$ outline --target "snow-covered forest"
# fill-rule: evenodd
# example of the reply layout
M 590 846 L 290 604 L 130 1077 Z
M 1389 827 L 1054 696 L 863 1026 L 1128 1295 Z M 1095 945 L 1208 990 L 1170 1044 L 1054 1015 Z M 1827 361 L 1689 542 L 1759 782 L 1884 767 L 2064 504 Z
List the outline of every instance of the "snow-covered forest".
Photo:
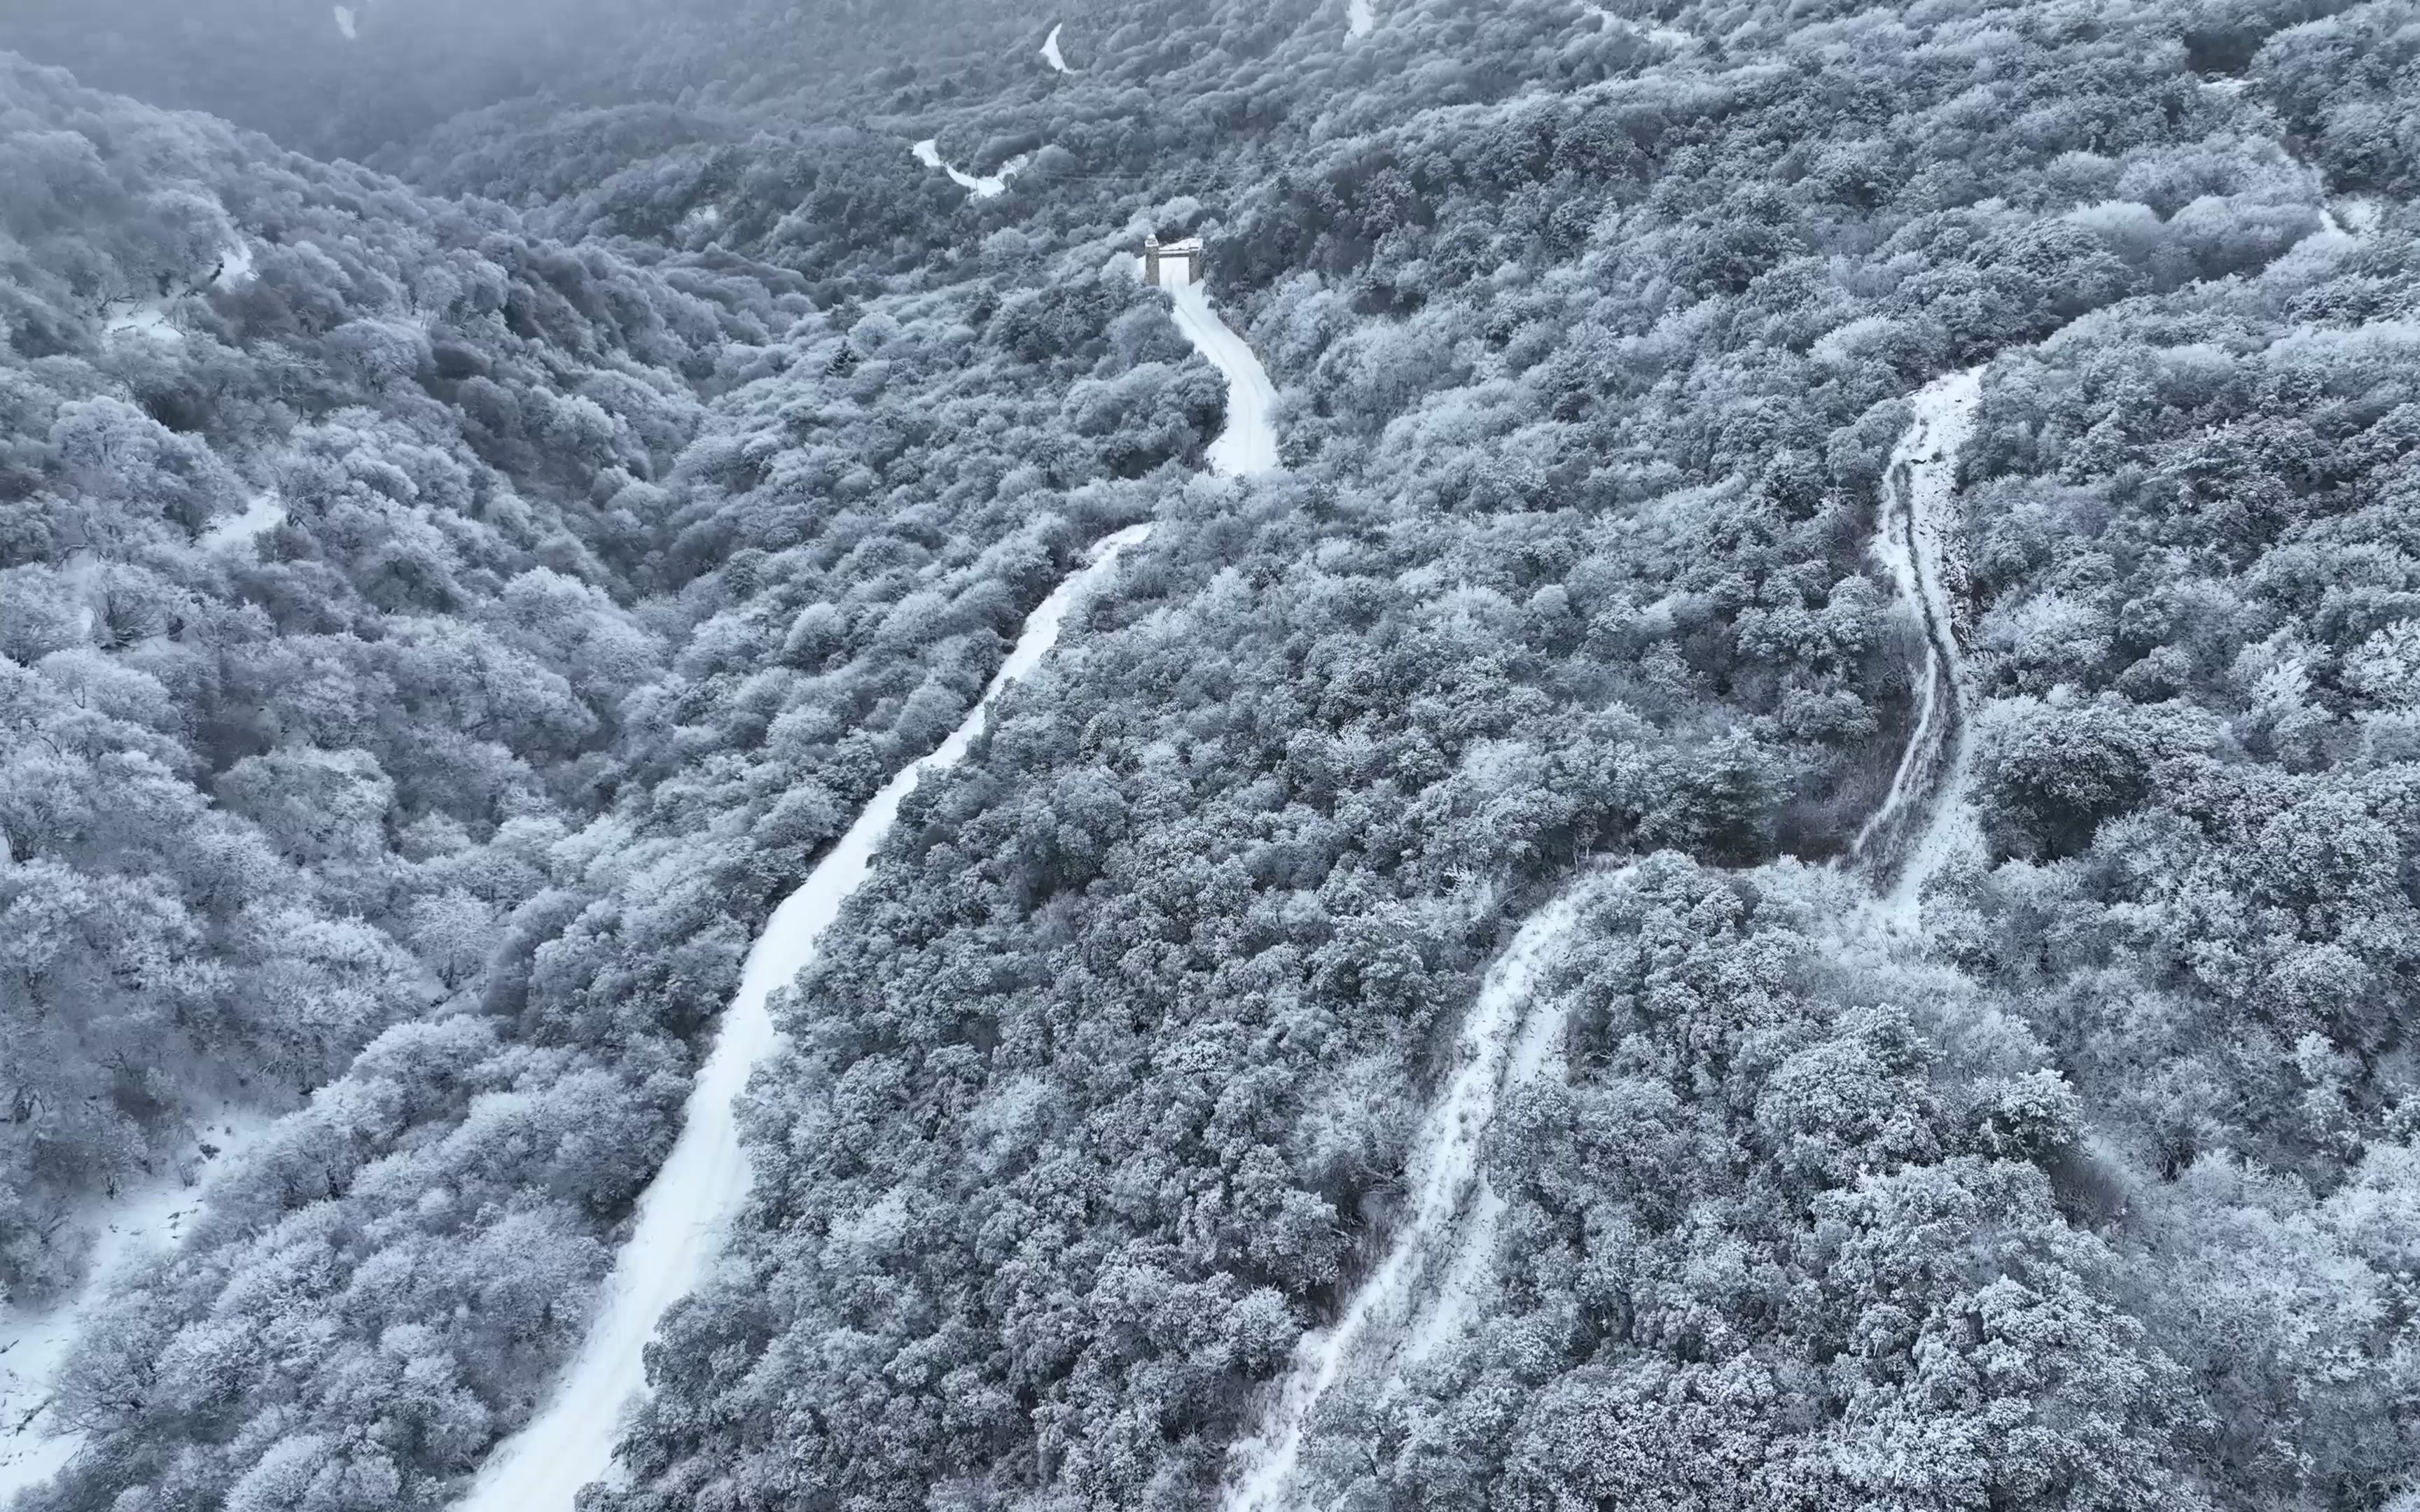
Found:
M 0 3 L 0 1507 L 24 1512 L 2414 1512 L 2420 1505 L 2420 5 L 2412 0 L 183 0 Z M 1144 278 L 1144 252 L 1199 237 L 1203 257 Z

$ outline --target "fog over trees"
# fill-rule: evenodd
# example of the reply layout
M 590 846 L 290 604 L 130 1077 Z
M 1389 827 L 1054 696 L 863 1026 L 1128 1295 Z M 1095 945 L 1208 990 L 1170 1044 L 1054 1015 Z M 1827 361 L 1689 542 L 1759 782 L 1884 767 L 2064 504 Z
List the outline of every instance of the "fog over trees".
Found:
M 776 1016 L 738 1119 L 752 1194 L 706 1283 L 662 1319 L 610 1483 L 558 1488 L 586 1512 L 2145 1508 L 2412 1512 L 2420 1493 L 2420 9 L 2408 0 L 1089 0 L 1081 6 L 578 0 L 22 4 L 0 12 L 0 1501 L 19 1512 L 435 1512 L 557 1390 L 767 918 L 879 789 L 966 719 L 1033 611 L 1111 532 L 1150 522 L 953 768 L 923 780 Z M 1204 237 L 1206 298 L 1274 384 L 1275 471 L 1221 475 L 1230 389 L 1134 268 L 1146 235 Z M 1957 679 L 1927 697 L 1928 621 L 1883 557 L 1918 391 L 1971 370 L 1972 432 L 1916 459 L 1952 480 L 1920 545 Z M 1430 1144 L 1487 990 L 1505 1011 L 1466 1170 Z M 177 1195 L 179 1223 L 95 1274 L 109 1227 L 140 1194 Z M 1939 737 L 1891 843 L 1857 851 L 1912 743 Z

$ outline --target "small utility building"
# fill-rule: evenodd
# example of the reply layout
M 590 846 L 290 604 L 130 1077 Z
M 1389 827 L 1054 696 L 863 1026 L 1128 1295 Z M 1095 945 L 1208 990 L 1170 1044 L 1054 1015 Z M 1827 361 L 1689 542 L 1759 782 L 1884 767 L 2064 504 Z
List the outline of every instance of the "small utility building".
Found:
M 1164 244 L 1153 236 L 1146 239 L 1142 253 L 1145 282 L 1152 286 L 1173 288 L 1200 282 L 1204 251 L 1202 239 L 1189 236 Z

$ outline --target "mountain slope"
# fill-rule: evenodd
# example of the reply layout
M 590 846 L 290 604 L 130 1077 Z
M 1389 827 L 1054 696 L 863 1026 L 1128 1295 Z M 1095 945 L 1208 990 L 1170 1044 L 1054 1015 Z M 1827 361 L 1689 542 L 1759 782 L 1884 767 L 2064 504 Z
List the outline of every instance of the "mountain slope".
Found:
M 127 787 L 86 829 L 7 816 L 14 872 L 194 874 L 246 824 L 289 854 L 246 873 L 374 933 L 280 1005 L 398 982 L 320 1033 L 278 1096 L 316 1095 L 213 1188 L 183 1251 L 126 1287 L 61 1397 L 94 1452 L 33 1507 L 439 1506 L 554 1379 L 765 914 L 884 779 L 952 730 L 1081 543 L 1147 517 L 1154 534 L 954 772 L 923 786 L 776 1017 L 786 1037 L 741 1119 L 757 1182 L 725 1263 L 667 1321 L 608 1508 L 1176 1506 L 1220 1500 L 1303 1335 L 1331 1323 L 1406 1225 L 1413 1154 L 1492 958 L 1595 856 L 1639 863 L 1582 895 L 1522 1012 L 1559 1036 L 1477 1152 L 1500 1212 L 1466 1266 L 1470 1324 L 1404 1369 L 1344 1370 L 1304 1423 L 1294 1500 L 1326 1505 L 2381 1506 L 2412 1465 L 2412 906 L 2409 330 L 2416 287 L 2399 142 L 2409 6 L 1421 4 L 1120 6 L 1001 19 L 991 56 L 938 57 L 874 15 L 824 18 L 895 65 L 803 90 L 744 28 L 698 42 L 721 89 L 509 102 L 391 145 L 388 161 L 456 202 L 349 167 L 240 165 L 256 146 L 20 72 L 8 202 L 11 361 L 61 401 L 6 427 L 51 614 L 8 656 L 50 742 L 83 752 L 230 722 L 264 688 L 282 722 L 205 741 L 186 790 Z M 1872 548 L 1913 393 L 1979 367 L 1977 422 L 1945 499 L 1972 571 L 1958 601 L 1973 825 L 1916 879 L 1912 929 L 1887 950 L 1857 927 L 1873 898 L 1849 856 L 1916 733 L 1927 634 Z M 268 481 L 293 497 L 211 613 L 308 643 L 217 702 L 156 672 L 112 551 L 156 574 Z M 1150 232 L 1207 234 L 1216 306 L 1268 368 L 1279 473 L 1199 479 L 1223 385 L 1115 261 Z M 85 259 L 77 193 L 163 155 L 209 193 L 131 194 Z M 154 1012 L 163 989 L 69 930 L 95 992 Z M 321 664 L 373 665 L 377 730 L 338 722 Z M 252 320 L 222 231 L 244 227 L 257 279 L 285 302 Z M 909 155 L 921 140 L 974 177 L 1029 164 L 981 198 Z M 119 1127 L 174 1134 L 145 1090 L 110 1088 Z M 458 267 L 458 299 L 403 276 Z

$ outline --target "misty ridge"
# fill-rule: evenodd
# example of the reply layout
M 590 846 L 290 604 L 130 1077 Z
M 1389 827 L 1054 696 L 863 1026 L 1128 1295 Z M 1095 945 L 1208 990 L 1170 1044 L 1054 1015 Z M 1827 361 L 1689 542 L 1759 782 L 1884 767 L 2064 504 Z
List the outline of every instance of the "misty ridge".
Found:
M 11 1512 L 2420 1512 L 2420 7 L 2408 0 L 503 0 L 0 2 L 0 1506 Z

